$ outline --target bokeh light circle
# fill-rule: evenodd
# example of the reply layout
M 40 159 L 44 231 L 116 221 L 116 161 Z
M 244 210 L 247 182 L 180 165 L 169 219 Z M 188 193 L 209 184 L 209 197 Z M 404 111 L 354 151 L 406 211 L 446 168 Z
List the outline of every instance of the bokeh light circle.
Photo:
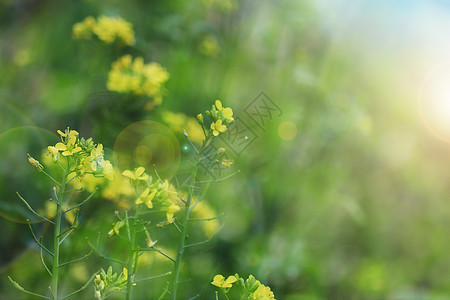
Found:
M 176 136 L 168 127 L 158 122 L 146 120 L 134 123 L 125 128 L 118 136 L 115 142 L 113 151 L 118 167 L 122 171 L 129 169 L 133 169 L 139 166 L 145 167 L 148 172 L 152 172 L 155 168 L 161 177 L 170 178 L 174 176 L 177 171 L 180 164 L 181 155 L 180 150 L 180 145 Z
M 437 138 L 447 143 L 450 143 L 450 62 L 437 66 L 426 75 L 420 87 L 418 95 L 418 110 L 422 121 L 426 128 Z
M 289 121 L 283 121 L 278 127 L 278 134 L 282 140 L 289 141 L 295 138 L 297 134 L 297 127 L 293 122 Z

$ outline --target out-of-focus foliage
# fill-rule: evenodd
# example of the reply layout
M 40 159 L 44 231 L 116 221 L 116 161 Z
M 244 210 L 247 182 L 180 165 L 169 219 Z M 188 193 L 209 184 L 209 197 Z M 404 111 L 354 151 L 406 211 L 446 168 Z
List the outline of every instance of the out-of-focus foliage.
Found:
M 148 144 L 155 160 L 169 161 L 178 154 L 164 145 L 180 148 L 182 161 L 172 179 L 174 184 L 190 168 L 184 159 L 193 156 L 192 147 L 186 142 L 183 129 L 188 131 L 194 143 L 201 141 L 201 133 L 194 117 L 216 99 L 233 108 L 235 119 L 246 123 L 251 142 L 245 149 L 236 152 L 224 145 L 239 174 L 210 188 L 196 218 L 209 218 L 223 212 L 222 221 L 191 226 L 189 238 L 195 241 L 211 237 L 216 230 L 224 226 L 205 246 L 188 250 L 182 268 L 185 282 L 179 286 L 180 300 L 200 294 L 200 299 L 213 299 L 215 288 L 210 283 L 216 274 L 241 274 L 245 279 L 250 273 L 270 287 L 277 299 L 297 300 L 328 299 L 445 299 L 450 292 L 448 250 L 450 241 L 447 230 L 450 214 L 447 198 L 449 176 L 445 167 L 450 163 L 447 145 L 427 130 L 416 111 L 419 90 L 427 71 L 448 61 L 447 48 L 436 42 L 447 38 L 449 7 L 442 1 L 323 1 L 284 0 L 280 1 L 195 0 L 191 1 L 93 1 L 7 0 L 0 3 L 0 205 L 1 246 L 0 299 L 16 299 L 17 292 L 6 277 L 12 274 L 22 286 L 47 294 L 38 250 L 30 237 L 25 219 L 30 218 L 39 236 L 50 230 L 27 211 L 15 194 L 18 190 L 35 208 L 49 213 L 50 183 L 27 163 L 27 152 L 39 159 L 44 148 L 57 142 L 56 129 L 69 127 L 103 144 L 105 155 L 114 164 L 115 141 L 128 125 L 145 120 L 153 120 L 169 127 L 178 140 L 178 144 L 156 132 Z M 74 257 L 91 249 L 86 241 L 94 241 L 100 231 L 101 239 L 100 250 L 118 258 L 127 251 L 126 242 L 108 236 L 116 221 L 113 212 L 130 207 L 122 198 L 129 187 L 114 181 L 102 195 L 89 202 L 79 214 L 80 227 L 75 237 L 64 245 L 64 252 Z M 161 76 L 156 93 L 134 93 L 128 88 L 111 88 L 113 63 L 126 55 L 143 58 L 137 64 L 141 70 L 153 62 Z M 121 18 L 132 25 L 133 39 L 115 40 L 93 33 L 92 39 L 74 39 L 73 25 L 89 16 Z M 89 259 L 67 267 L 62 279 L 66 290 L 78 289 L 96 270 L 108 268 L 110 263 L 93 254 Z M 166 272 L 171 269 L 171 262 L 153 253 L 144 253 L 138 270 L 143 278 Z M 167 278 L 158 278 L 135 287 L 137 299 L 156 299 L 166 285 Z M 168 255 L 175 256 L 174 232 L 155 231 L 152 237 Z M 246 114 L 263 90 L 280 111 L 269 111 L 259 106 L 259 115 Z M 93 298 L 95 288 L 91 287 L 81 295 Z M 128 156 L 139 161 L 139 151 Z

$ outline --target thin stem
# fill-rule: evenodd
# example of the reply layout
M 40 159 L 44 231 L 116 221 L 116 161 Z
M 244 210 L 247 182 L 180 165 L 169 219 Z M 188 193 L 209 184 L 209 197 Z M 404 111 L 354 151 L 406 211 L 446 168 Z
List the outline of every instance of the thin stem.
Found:
M 27 221 L 27 222 L 31 232 L 34 240 L 38 245 L 38 246 L 44 250 L 49 254 L 52 256 L 54 256 L 54 254 L 44 246 L 43 245 L 43 244 L 38 241 L 36 236 L 34 232 L 30 222 L 28 218 Z
M 96 254 L 100 256 L 100 257 L 109 261 L 117 263 L 122 265 L 126 265 L 127 263 L 123 261 L 112 258 L 107 257 L 97 249 L 97 247 L 93 245 L 89 240 L 88 242 L 89 246 L 94 250 Z
M 87 288 L 87 286 L 91 284 L 95 277 L 99 272 L 98 270 L 97 272 L 93 274 L 89 280 L 79 289 L 73 292 L 68 295 L 63 297 L 61 300 L 63 300 L 69 298 L 74 295 L 82 291 Z
M 85 200 L 78 204 L 70 208 L 65 210 L 63 213 L 64 214 L 78 207 L 79 207 L 84 204 L 91 199 L 94 194 L 95 194 L 96 190 L 90 194 Z
M 180 268 L 183 255 L 185 250 L 185 246 L 187 230 L 189 220 L 190 208 L 192 200 L 193 192 L 193 188 L 191 188 L 186 202 L 182 224 L 181 232 L 178 244 L 178 249 L 173 271 L 173 276 L 171 290 L 171 299 L 176 300 L 177 288 L 178 289 Z M 199 165 L 199 161 L 207 143 L 208 143 L 209 137 L 210 136 L 206 136 L 205 140 L 203 141 L 202 146 L 198 153 L 197 152 L 196 163 L 192 171 L 191 177 L 191 181 L 190 185 L 193 186 L 195 185 Z
M 53 177 L 43 170 L 40 171 L 43 173 L 48 177 L 55 183 L 60 187 L 62 186 L 59 182 L 54 179 Z
M 23 197 L 17 192 L 16 193 L 18 196 L 24 203 L 31 212 L 37 216 L 53 224 L 54 224 L 54 222 L 43 216 L 38 213 L 34 210 L 33 209 Z
M 190 218 L 189 221 L 209 221 L 217 219 L 224 215 L 223 213 L 214 217 L 208 218 Z
M 31 292 L 27 290 L 26 290 L 18 284 L 18 283 L 11 279 L 12 278 L 8 276 L 8 277 L 10 281 L 16 289 L 17 289 L 25 293 L 38 297 L 46 299 L 50 299 L 51 300 L 51 298 L 46 296 Z
M 91 249 L 90 252 L 89 252 L 83 256 L 76 259 L 71 260 L 63 263 L 58 265 L 60 266 L 58 267 L 60 267 L 76 262 L 84 259 L 89 257 L 94 251 L 94 249 Z
M 64 172 L 63 183 L 61 186 L 59 196 L 57 199 L 58 201 L 56 211 L 55 227 L 54 232 L 54 242 L 53 240 L 54 247 L 53 264 L 51 288 L 55 300 L 58 300 L 58 292 L 59 270 L 59 266 L 60 244 L 60 238 L 61 226 L 62 212 L 61 208 L 63 200 L 65 190 L 66 186 L 66 181 L 64 180 L 68 174 Z
M 171 273 L 172 275 L 172 272 L 168 272 L 163 274 L 158 275 L 145 278 L 137 280 L 134 282 L 136 283 L 148 280 L 159 278 L 170 275 Z
M 41 261 L 44 267 L 47 271 L 51 277 L 53 276 L 50 270 L 46 264 L 44 259 L 43 254 L 42 247 L 40 247 L 40 255 Z M 40 241 L 41 241 L 42 244 L 42 237 Z
M 127 229 L 130 245 L 130 250 L 128 258 L 128 262 L 127 266 L 128 270 L 127 286 L 126 293 L 126 300 L 132 299 L 132 294 L 133 282 L 137 268 L 137 264 L 139 256 L 135 249 L 136 237 L 136 225 L 137 219 L 139 215 L 139 210 L 140 206 L 138 204 L 135 214 L 133 218 L 129 217 L 126 211 L 126 223 Z M 132 223 L 128 220 L 133 219 Z

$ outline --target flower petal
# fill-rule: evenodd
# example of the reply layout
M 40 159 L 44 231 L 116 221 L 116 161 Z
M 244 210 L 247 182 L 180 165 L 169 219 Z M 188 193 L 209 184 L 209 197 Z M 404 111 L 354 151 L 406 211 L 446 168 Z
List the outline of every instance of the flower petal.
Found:
M 215 103 L 216 108 L 217 108 L 220 112 L 223 108 L 222 104 L 220 100 L 216 100 Z
M 66 145 L 60 142 L 58 142 L 55 146 L 56 149 L 60 151 L 63 151 L 67 149 Z

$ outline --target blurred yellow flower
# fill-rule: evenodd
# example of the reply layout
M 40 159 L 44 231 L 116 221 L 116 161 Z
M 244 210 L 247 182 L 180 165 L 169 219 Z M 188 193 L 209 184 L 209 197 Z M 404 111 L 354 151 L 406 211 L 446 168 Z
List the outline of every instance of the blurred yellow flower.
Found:
M 132 24 L 119 17 L 113 17 L 101 16 L 96 20 L 91 16 L 86 18 L 81 22 L 74 24 L 73 29 L 73 37 L 77 39 L 90 39 L 94 33 L 101 41 L 110 44 L 117 40 L 125 45 L 134 45 L 135 41 L 133 28 Z
M 174 219 L 174 214 L 180 211 L 180 207 L 177 205 L 173 204 L 169 206 L 166 212 L 166 216 L 168 224 L 169 223 L 173 223 Z
M 153 207 L 152 201 L 155 196 L 157 192 L 157 190 L 152 190 L 152 192 L 151 193 L 149 188 L 146 188 L 137 199 L 136 202 L 136 204 L 140 204 L 145 203 L 149 209 Z
M 135 168 L 134 172 L 129 170 L 125 170 L 122 174 L 124 176 L 129 178 L 133 180 L 140 180 L 144 181 L 148 179 L 149 177 L 145 172 L 145 168 L 143 167 L 137 167 L 139 168 Z
M 160 64 L 153 62 L 145 65 L 141 56 L 134 59 L 129 55 L 125 55 L 112 64 L 112 69 L 109 71 L 107 85 L 108 90 L 123 93 L 129 93 L 137 95 L 145 95 L 154 99 L 155 104 L 160 104 L 162 99 L 163 89 L 163 84 L 170 78 L 168 73 Z
M 204 37 L 199 45 L 199 52 L 203 54 L 203 55 L 215 57 L 216 56 L 220 53 L 220 48 L 216 38 L 212 35 L 208 35 Z

